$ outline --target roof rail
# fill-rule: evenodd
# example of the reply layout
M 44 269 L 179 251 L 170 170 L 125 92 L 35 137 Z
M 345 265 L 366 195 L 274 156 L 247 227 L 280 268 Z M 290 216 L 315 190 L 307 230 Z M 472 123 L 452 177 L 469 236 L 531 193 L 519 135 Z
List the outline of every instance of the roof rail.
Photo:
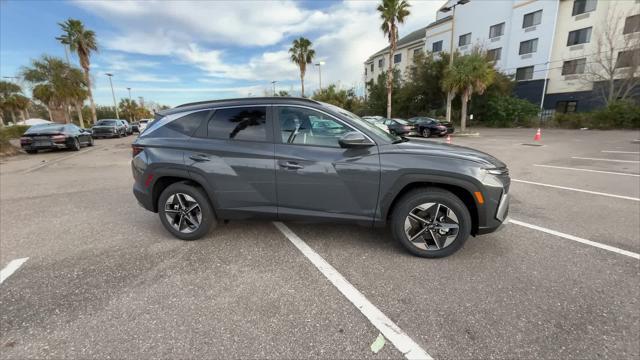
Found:
M 273 97 L 254 97 L 234 98 L 226 99 L 210 100 L 188 103 L 182 104 L 175 107 L 176 108 L 180 108 L 190 106 L 228 102 L 243 100 L 278 100 L 289 99 L 301 101 L 305 101 L 310 102 L 316 104 L 319 102 L 308 98 L 287 96 L 278 97 L 271 96 Z

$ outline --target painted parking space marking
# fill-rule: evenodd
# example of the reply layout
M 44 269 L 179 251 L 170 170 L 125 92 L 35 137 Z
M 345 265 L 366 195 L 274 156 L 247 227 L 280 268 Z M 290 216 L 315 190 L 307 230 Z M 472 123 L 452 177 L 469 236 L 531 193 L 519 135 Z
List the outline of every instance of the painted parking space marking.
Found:
M 330 264 L 309 246 L 282 222 L 274 222 L 274 224 L 297 249 L 334 285 L 380 332 L 387 339 L 408 359 L 433 359 L 430 355 L 391 320 L 374 305 Z
M 608 150 L 604 150 L 600 152 L 607 153 L 624 154 L 640 154 L 640 152 L 632 151 L 622 151 Z
M 512 182 L 529 184 L 534 185 L 547 187 L 560 189 L 573 191 L 596 195 L 604 196 L 622 199 L 634 201 L 640 201 L 640 198 L 626 196 L 606 193 L 586 190 L 556 185 L 542 183 L 529 181 L 516 179 L 511 179 Z
M 596 242 L 586 239 L 575 236 L 539 226 L 523 222 L 515 219 L 509 218 L 508 223 L 517 225 L 539 231 L 549 234 L 567 239 L 598 248 L 613 252 L 619 254 L 631 257 L 635 259 L 640 259 L 640 254 L 608 245 Z
M 97 148 L 94 146 L 90 147 L 85 150 L 72 153 L 72 154 L 48 161 L 38 165 L 25 170 L 21 173 L 25 174 L 33 172 L 48 166 L 79 155 L 86 153 L 95 149 Z
M 640 174 L 623 173 L 619 172 L 602 171 L 598 170 L 587 169 L 570 167 L 556 166 L 550 165 L 534 164 L 534 166 L 539 167 L 551 168 L 558 169 L 569 170 L 578 171 L 589 172 L 606 174 L 617 175 L 625 176 L 640 177 Z
M 640 161 L 636 160 L 622 160 L 612 159 L 600 158 L 580 157 L 575 157 L 575 156 L 571 158 L 574 159 L 586 160 L 599 161 L 611 162 L 630 163 L 640 163 Z
M 0 284 L 2 283 L 17 270 L 28 260 L 28 256 L 27 258 L 23 258 L 15 259 L 11 261 L 1 270 L 0 271 Z

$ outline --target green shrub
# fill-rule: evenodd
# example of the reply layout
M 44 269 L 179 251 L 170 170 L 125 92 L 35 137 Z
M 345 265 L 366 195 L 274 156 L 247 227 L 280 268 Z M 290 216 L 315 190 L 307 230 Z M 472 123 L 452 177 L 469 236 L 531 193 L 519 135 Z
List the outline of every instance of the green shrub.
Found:
M 549 124 L 550 126 L 555 127 L 574 129 L 583 128 L 608 130 L 606 129 L 636 129 L 640 128 L 640 106 L 628 101 L 617 101 L 604 108 L 592 112 L 578 113 L 557 113 Z
M 538 112 L 538 107 L 529 101 L 513 97 L 505 96 L 496 96 L 488 99 L 486 106 L 486 112 L 488 115 L 483 121 L 484 125 L 492 127 L 504 127 L 531 126 Z
M 0 139 L 5 140 L 11 139 L 20 138 L 24 132 L 31 126 L 23 125 L 15 125 L 11 126 L 7 126 L 0 128 Z

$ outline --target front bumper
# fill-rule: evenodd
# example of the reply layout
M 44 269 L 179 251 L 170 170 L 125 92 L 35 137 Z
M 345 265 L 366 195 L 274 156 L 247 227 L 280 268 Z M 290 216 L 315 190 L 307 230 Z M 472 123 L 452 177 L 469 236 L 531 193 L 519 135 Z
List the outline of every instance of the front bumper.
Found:
M 510 200 L 510 195 L 505 192 L 501 197 L 500 201 L 496 209 L 494 217 L 487 219 L 485 225 L 478 228 L 477 235 L 481 235 L 491 233 L 496 231 L 500 229 L 504 223 L 508 215 Z

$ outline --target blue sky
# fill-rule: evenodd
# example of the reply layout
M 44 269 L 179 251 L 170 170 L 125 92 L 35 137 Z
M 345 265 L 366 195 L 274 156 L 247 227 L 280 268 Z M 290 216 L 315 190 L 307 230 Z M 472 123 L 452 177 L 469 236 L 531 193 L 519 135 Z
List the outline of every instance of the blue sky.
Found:
M 194 1 L 184 0 L 128 1 L 72 0 L 66 1 L 0 0 L 0 76 L 15 76 L 33 59 L 45 53 L 64 58 L 64 49 L 54 38 L 60 34 L 58 23 L 71 17 L 81 20 L 96 33 L 101 51 L 92 57 L 92 73 L 95 99 L 98 104 L 111 105 L 112 99 L 106 72 L 114 73 L 114 87 L 118 98 L 128 96 L 126 88 L 132 87 L 132 96 L 172 106 L 185 102 L 252 95 L 261 96 L 272 89 L 271 80 L 278 80 L 277 88 L 299 94 L 300 86 L 298 68 L 289 62 L 287 51 L 294 37 L 305 36 L 313 42 L 318 61 L 325 61 L 322 71 L 322 84 L 336 83 L 345 88 L 354 87 L 362 92 L 363 84 L 363 61 L 372 53 L 386 46 L 386 39 L 380 31 L 378 16 L 375 10 L 378 2 L 365 0 L 351 1 Z M 443 0 L 412 1 L 412 15 L 400 29 L 401 36 L 434 20 L 436 10 Z M 307 95 L 318 87 L 317 67 L 310 67 L 305 77 L 305 88 Z M 73 54 L 70 61 L 77 63 L 77 59 Z M 28 84 L 23 84 L 28 95 Z

